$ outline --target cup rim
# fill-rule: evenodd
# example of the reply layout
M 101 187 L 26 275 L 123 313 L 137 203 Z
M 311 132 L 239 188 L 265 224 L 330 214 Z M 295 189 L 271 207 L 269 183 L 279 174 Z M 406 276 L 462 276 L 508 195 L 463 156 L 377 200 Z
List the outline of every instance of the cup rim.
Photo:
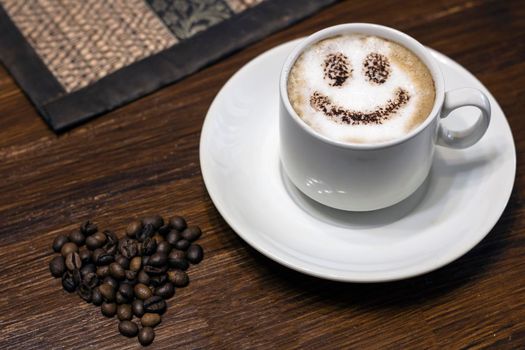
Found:
M 279 88 L 281 101 L 285 107 L 289 115 L 308 133 L 322 142 L 338 147 L 350 149 L 371 150 L 375 150 L 394 146 L 405 142 L 413 138 L 432 123 L 433 120 L 438 117 L 444 98 L 444 83 L 443 76 L 437 62 L 431 55 L 428 49 L 412 37 L 400 31 L 393 28 L 381 25 L 369 23 L 346 23 L 325 28 L 312 34 L 300 42 L 287 57 L 281 70 Z M 432 110 L 426 118 L 425 121 L 402 137 L 383 142 L 371 143 L 356 143 L 340 141 L 328 138 L 315 130 L 304 122 L 296 112 L 289 101 L 287 85 L 290 71 L 294 63 L 306 47 L 321 40 L 331 37 L 348 33 L 352 33 L 379 36 L 398 43 L 406 47 L 422 60 L 429 70 L 433 78 L 435 91 L 435 98 Z

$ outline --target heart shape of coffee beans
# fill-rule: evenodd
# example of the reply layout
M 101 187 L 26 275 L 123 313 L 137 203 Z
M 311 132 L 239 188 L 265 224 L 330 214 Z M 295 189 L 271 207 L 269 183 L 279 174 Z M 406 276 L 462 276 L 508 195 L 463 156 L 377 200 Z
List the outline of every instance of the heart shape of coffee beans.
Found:
M 200 245 L 193 243 L 203 234 L 198 226 L 187 226 L 184 217 L 176 216 L 165 221 L 159 214 L 130 222 L 126 229 L 126 236 L 119 239 L 114 232 L 107 230 L 99 233 L 98 226 L 89 221 L 83 223 L 78 231 L 72 232 L 69 236 L 59 235 L 53 241 L 52 248 L 58 254 L 51 259 L 49 266 L 52 275 L 62 280 L 63 289 L 70 293 L 76 292 L 85 301 L 100 307 L 103 315 L 110 318 L 116 315 L 119 320 L 118 329 L 121 334 L 128 337 L 138 336 L 139 343 L 146 346 L 153 342 L 155 335 L 154 329 L 161 321 L 161 317 L 167 309 L 166 300 L 174 296 L 176 288 L 185 287 L 190 283 L 186 271 L 191 264 L 198 264 L 203 258 L 203 251 Z

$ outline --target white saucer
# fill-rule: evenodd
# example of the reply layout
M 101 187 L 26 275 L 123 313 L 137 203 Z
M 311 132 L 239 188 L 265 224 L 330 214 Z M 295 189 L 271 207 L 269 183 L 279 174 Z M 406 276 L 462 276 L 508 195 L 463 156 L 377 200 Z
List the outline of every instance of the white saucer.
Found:
M 281 67 L 287 55 L 299 41 L 295 40 L 271 49 L 248 63 L 226 83 L 210 107 L 202 131 L 200 143 L 200 159 L 203 178 L 213 202 L 228 224 L 248 243 L 263 254 L 284 265 L 307 274 L 334 280 L 354 282 L 378 282 L 406 278 L 434 270 L 456 259 L 471 249 L 487 235 L 501 215 L 510 196 L 515 176 L 516 158 L 512 134 L 501 108 L 482 84 L 464 68 L 440 53 L 432 51 L 444 74 L 446 89 L 469 86 L 481 89 L 489 96 L 492 106 L 492 121 L 487 133 L 479 143 L 465 150 L 454 150 L 437 147 L 432 171 L 424 186 L 408 199 L 393 207 L 373 212 L 355 213 L 330 209 L 310 200 L 289 184 L 281 169 L 278 151 L 278 80 Z M 465 108 L 446 119 L 447 127 L 462 127 L 474 121 L 475 111 Z

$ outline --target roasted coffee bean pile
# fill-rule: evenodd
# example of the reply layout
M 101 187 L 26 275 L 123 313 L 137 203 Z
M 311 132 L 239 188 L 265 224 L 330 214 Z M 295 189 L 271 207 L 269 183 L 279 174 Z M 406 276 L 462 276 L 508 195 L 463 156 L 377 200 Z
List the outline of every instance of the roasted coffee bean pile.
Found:
M 118 331 L 126 337 L 138 337 L 140 344 L 147 346 L 153 342 L 155 335 L 154 329 L 161 321 L 161 316 L 167 310 L 166 300 L 174 296 L 176 288 L 188 286 L 190 280 L 186 272 L 191 264 L 198 264 L 203 258 L 203 251 L 200 245 L 194 243 L 201 235 L 201 229 L 196 226 L 188 227 L 184 218 L 176 216 L 165 221 L 161 216 L 158 215 L 131 221 L 126 229 L 126 236 L 119 239 L 113 231 L 100 232 L 95 224 L 89 221 L 81 225 L 80 230 L 73 232 L 68 236 L 60 235 L 55 238 L 52 245 L 53 250 L 59 254 L 51 259 L 49 266 L 52 275 L 61 279 L 64 290 L 71 293 L 76 292 L 85 301 L 100 307 L 103 315 L 110 318 L 116 315 L 119 320 Z

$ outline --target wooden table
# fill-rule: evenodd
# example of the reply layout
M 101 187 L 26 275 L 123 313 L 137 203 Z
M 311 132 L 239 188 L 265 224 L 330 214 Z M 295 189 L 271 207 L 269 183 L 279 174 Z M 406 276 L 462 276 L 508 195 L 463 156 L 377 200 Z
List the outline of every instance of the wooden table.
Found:
M 525 346 L 525 223 L 523 161 L 525 150 L 525 7 L 523 1 L 379 1 L 343 1 L 302 22 L 273 35 L 192 76 L 60 136 L 53 135 L 6 71 L 0 69 L 0 348 L 32 349 L 67 348 L 121 349 L 138 347 L 137 341 L 119 336 L 116 321 L 102 317 L 99 309 L 61 290 L 60 282 L 51 277 L 48 270 L 53 237 L 76 230 L 80 222 L 92 217 L 103 228 L 115 228 L 121 235 L 128 218 L 158 212 L 164 215 L 179 213 L 204 229 L 205 261 L 190 270 L 191 286 L 177 291 L 159 328 L 152 348 L 219 348 L 234 349 L 305 348 L 309 349 L 370 348 L 517 348 Z M 272 47 L 331 25 L 346 22 L 374 22 L 398 28 L 462 64 L 480 79 L 499 101 L 512 127 L 518 155 L 518 174 L 511 200 L 495 228 L 476 248 L 455 262 L 430 274 L 395 283 L 366 285 L 336 283 L 305 276 L 274 263 L 243 242 L 222 219 L 207 195 L 200 172 L 198 148 L 201 125 L 211 101 L 228 78 L 248 61 Z

